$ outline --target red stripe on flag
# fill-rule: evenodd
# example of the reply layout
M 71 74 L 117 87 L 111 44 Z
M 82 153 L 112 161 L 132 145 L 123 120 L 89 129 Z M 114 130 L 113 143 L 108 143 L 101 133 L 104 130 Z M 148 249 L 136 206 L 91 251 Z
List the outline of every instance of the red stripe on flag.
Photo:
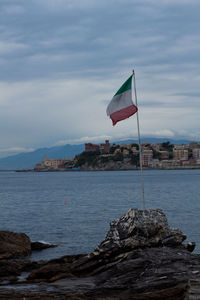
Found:
M 110 116 L 111 119 L 113 123 L 113 126 L 118 122 L 125 119 L 130 117 L 132 115 L 136 113 L 138 109 L 135 105 L 130 105 L 132 106 L 129 106 L 113 113 Z

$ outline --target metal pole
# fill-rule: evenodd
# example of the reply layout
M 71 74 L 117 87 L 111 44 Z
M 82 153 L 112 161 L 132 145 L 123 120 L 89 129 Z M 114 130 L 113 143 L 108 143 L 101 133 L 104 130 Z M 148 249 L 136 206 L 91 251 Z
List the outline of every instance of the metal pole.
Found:
M 139 117 L 138 110 L 136 114 L 137 116 L 137 124 L 138 134 L 139 150 L 140 169 L 141 173 L 141 183 L 142 193 L 142 197 L 143 209 L 145 209 L 145 205 L 144 190 L 144 179 L 143 175 L 142 160 L 142 150 L 141 145 L 140 132 L 139 121 Z M 134 90 L 135 98 L 135 103 L 138 109 L 137 97 L 136 88 L 136 86 L 135 73 L 133 69 Z

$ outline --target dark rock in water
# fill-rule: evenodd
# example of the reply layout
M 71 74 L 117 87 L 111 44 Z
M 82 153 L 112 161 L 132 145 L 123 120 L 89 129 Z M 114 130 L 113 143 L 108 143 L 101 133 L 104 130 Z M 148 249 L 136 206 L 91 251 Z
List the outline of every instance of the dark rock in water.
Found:
M 181 244 L 186 237 L 179 229 L 171 229 L 164 214 L 161 210 L 144 210 L 130 209 L 128 213 L 121 218 L 111 222 L 110 229 L 106 235 L 105 240 L 89 254 L 71 255 L 45 262 L 46 261 L 36 263 L 13 261 L 13 267 L 15 271 L 9 274 L 14 277 L 24 271 L 29 271 L 29 274 L 22 284 L 0 287 L 0 299 L 23 299 L 22 297 L 30 299 L 106 299 L 116 300 L 119 299 L 151 300 L 167 300 L 200 299 L 200 290 L 196 288 L 200 279 L 200 256 L 189 252 L 194 246 L 191 242 L 190 246 Z M 190 298 L 191 295 L 197 298 Z
M 56 247 L 58 246 L 54 244 L 50 244 L 41 242 L 31 242 L 31 250 L 34 251 L 38 251 L 43 250 L 49 248 Z
M 16 233 L 8 231 L 0 231 L 0 259 L 7 259 L 12 258 L 29 255 L 31 252 L 31 243 L 29 238 L 26 234 L 22 233 Z
M 190 242 L 182 245 L 188 250 L 188 251 L 193 252 L 193 251 L 195 248 L 196 244 L 194 242 Z

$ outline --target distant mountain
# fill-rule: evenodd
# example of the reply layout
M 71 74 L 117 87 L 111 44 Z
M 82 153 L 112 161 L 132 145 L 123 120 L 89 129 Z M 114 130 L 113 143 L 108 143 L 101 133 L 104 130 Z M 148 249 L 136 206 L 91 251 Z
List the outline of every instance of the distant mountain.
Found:
M 84 144 L 76 145 L 72 145 L 68 144 L 63 146 L 58 146 L 47 148 L 41 148 L 29 153 L 22 153 L 15 155 L 3 158 L 0 159 L 0 170 L 11 170 L 30 169 L 34 168 L 35 164 L 42 161 L 45 156 L 49 158 L 72 158 L 76 155 L 84 151 Z M 190 142 L 189 140 L 175 140 L 167 138 L 142 138 L 141 141 L 151 143 L 164 142 L 168 141 L 173 144 L 186 144 Z M 138 143 L 136 139 L 123 140 L 110 143 L 121 144 L 123 143 L 127 144 L 134 143 Z
M 41 148 L 29 153 L 21 153 L 16 155 L 3 158 L 0 159 L 0 170 L 11 170 L 26 169 L 30 169 L 34 168 L 35 164 L 42 161 L 43 160 L 45 156 L 49 158 L 72 158 L 77 154 L 81 153 L 84 149 L 84 144 L 76 145 L 72 145 L 66 144 L 68 145 L 61 146 L 57 146 L 49 148 Z
M 191 142 L 191 140 L 179 139 L 181 140 L 176 140 L 169 138 L 155 138 L 148 137 L 144 138 L 141 138 L 141 143 L 151 143 L 149 144 L 161 143 L 169 141 L 172 144 L 187 144 Z M 138 145 L 138 140 L 136 139 L 130 140 L 132 139 L 127 139 L 129 140 L 123 140 L 115 142 L 112 143 L 121 144 L 126 143 L 124 144 L 137 143 Z

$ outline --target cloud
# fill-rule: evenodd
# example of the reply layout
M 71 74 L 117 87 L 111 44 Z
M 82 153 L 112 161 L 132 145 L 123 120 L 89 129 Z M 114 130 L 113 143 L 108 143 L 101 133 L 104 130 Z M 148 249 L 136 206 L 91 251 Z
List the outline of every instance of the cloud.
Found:
M 1 0 L 0 5 L 0 64 L 1 68 L 0 77 L 0 126 L 5 129 L 0 132 L 3 150 L 15 147 L 28 148 L 34 148 L 42 146 L 49 146 L 70 141 L 75 143 L 89 141 L 98 141 L 106 139 L 119 139 L 123 137 L 137 136 L 137 126 L 135 117 L 131 118 L 112 127 L 111 122 L 105 113 L 106 107 L 112 97 L 123 82 L 135 68 L 141 128 L 141 135 L 181 135 L 194 136 L 199 139 L 199 96 L 200 64 L 199 15 L 200 3 L 196 1 L 164 0 L 159 2 L 154 0 L 115 0 L 107 1 L 85 0 L 81 1 L 75 0 L 33 0 L 27 1 Z
M 198 98 L 199 101 L 200 96 L 200 92 L 198 91 L 195 92 L 193 91 L 189 92 L 184 92 L 180 93 L 182 92 L 174 94 L 176 96 L 181 96 L 189 98 L 189 97 L 193 97 Z
M 113 137 L 109 136 L 104 135 L 100 136 L 86 136 L 76 139 L 68 139 L 59 141 L 54 145 L 60 145 L 71 144 L 75 144 L 92 143 L 98 143 L 102 142 L 106 140 L 109 140 Z
M 175 134 L 172 130 L 164 129 L 162 130 L 155 131 L 154 135 L 157 137 L 175 137 Z
M 28 148 L 18 147 L 12 147 L 10 148 L 5 148 L 7 149 L 1 148 L 0 149 L 0 158 L 1 158 L 14 155 L 21 153 L 27 153 L 32 152 L 36 149 L 32 148 Z
M 160 3 L 155 0 L 145 0 L 146 3 L 154 4 L 163 5 L 184 5 L 199 4 L 199 1 L 197 0 L 162 0 L 162 2 Z
M 25 44 L 13 42 L 1 41 L 0 42 L 0 53 L 1 55 L 6 54 L 6 55 L 11 53 L 15 53 L 22 50 L 27 49 L 27 46 Z
M 13 147 L 5 149 L 0 149 L 0 152 L 13 152 L 11 153 L 16 152 L 32 152 L 36 149 L 32 148 L 29 148 L 17 147 Z
M 1 14 L 12 15 L 19 15 L 23 14 L 25 10 L 23 9 L 25 8 L 20 5 L 12 4 L 5 5 L 7 4 L 5 4 L 2 9 L 1 12 Z
M 0 126 L 6 128 L 6 132 L 0 132 L 0 138 L 5 141 L 10 146 L 20 144 L 24 147 L 30 147 L 50 146 L 54 144 L 75 143 L 82 143 L 88 141 L 101 141 L 107 139 L 119 139 L 123 137 L 137 136 L 137 126 L 135 116 L 112 127 L 111 121 L 106 115 L 106 107 L 115 92 L 123 82 L 118 78 L 109 80 L 107 79 L 99 81 L 98 78 L 88 79 L 77 78 L 76 80 L 69 79 L 45 80 L 38 80 L 22 82 L 0 83 L 1 94 L 0 101 Z M 197 134 L 198 127 L 195 128 L 198 123 L 199 117 L 198 110 L 193 107 L 190 101 L 190 107 L 188 107 L 188 98 L 177 95 L 166 95 L 159 89 L 149 88 L 149 82 L 143 81 L 144 87 L 138 94 L 140 122 L 142 135 L 163 134 L 165 137 L 168 132 L 170 137 L 175 128 L 177 135 L 185 126 L 189 135 L 192 132 Z M 196 101 L 193 106 L 197 107 Z

